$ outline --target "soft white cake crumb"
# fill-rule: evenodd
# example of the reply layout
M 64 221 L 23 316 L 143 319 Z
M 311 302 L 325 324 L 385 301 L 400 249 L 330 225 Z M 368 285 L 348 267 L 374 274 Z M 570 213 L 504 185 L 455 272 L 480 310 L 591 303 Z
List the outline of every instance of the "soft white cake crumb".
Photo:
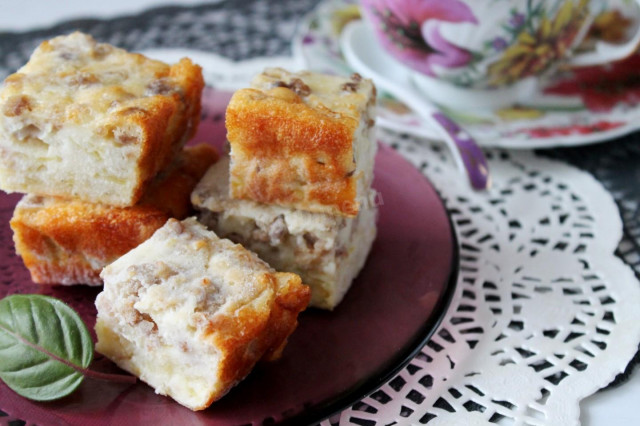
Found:
M 246 376 L 259 359 L 275 359 L 280 355 L 288 336 L 297 326 L 297 314 L 307 306 L 310 292 L 296 274 L 276 272 L 254 254 L 228 240 L 220 239 L 191 217 L 181 223 L 172 218 L 148 240 L 104 269 L 101 275 L 104 281 L 104 291 L 97 296 L 96 350 L 153 387 L 157 393 L 169 396 L 194 411 L 206 408 Z

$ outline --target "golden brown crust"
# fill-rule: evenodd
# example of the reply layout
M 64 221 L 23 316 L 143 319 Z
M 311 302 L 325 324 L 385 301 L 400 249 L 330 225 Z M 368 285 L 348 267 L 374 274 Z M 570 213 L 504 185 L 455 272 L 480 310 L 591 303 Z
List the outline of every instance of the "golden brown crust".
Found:
M 232 147 L 231 192 L 235 198 L 248 199 L 264 203 L 288 205 L 305 210 L 332 213 L 336 212 L 348 216 L 355 216 L 359 210 L 356 195 L 357 189 L 353 148 L 354 133 L 359 124 L 354 117 L 334 113 L 330 110 L 306 105 L 294 91 L 280 87 L 265 93 L 254 89 L 241 89 L 234 94 L 227 109 L 226 117 L 227 135 Z
M 216 161 L 217 154 L 214 148 L 204 144 L 185 148 L 165 175 L 154 181 L 142 201 L 134 207 L 116 207 L 51 197 L 25 196 L 16 209 L 10 223 L 13 230 L 17 253 L 22 256 L 25 266 L 29 269 L 34 282 L 44 284 L 81 284 L 98 285 L 102 283 L 99 274 L 102 268 L 146 240 L 171 217 L 182 219 L 191 213 L 190 193 L 210 165 Z
M 100 285 L 99 272 L 104 266 L 150 237 L 154 231 L 163 225 L 168 218 L 166 214 L 150 207 L 117 208 L 76 201 L 55 200 L 51 205 L 36 210 L 17 208 L 10 223 L 13 230 L 17 253 L 22 256 L 25 265 L 30 271 L 34 282 L 44 284 L 67 284 L 83 283 L 91 285 Z
M 0 186 L 5 190 L 41 195 L 80 199 L 84 201 L 121 206 L 136 205 L 157 173 L 167 167 L 196 130 L 200 119 L 201 95 L 204 85 L 201 68 L 185 57 L 173 66 L 97 42 L 88 35 L 74 33 L 43 42 L 24 67 L 8 78 L 0 91 L 0 176 Z M 94 185 L 86 185 L 86 179 L 93 179 Z
M 177 63 L 166 69 L 166 74 L 157 75 L 158 79 L 169 77 L 181 88 L 183 92 L 172 92 L 168 94 L 157 94 L 149 106 L 149 114 L 130 114 L 132 121 L 142 129 L 145 135 L 141 144 L 141 154 L 138 161 L 138 167 L 140 171 L 139 184 L 132 199 L 132 204 L 138 203 L 150 182 L 158 172 L 168 166 L 171 161 L 188 140 L 195 134 L 200 120 L 201 100 L 201 94 L 204 87 L 204 80 L 202 76 L 201 67 L 192 63 L 190 59 L 184 58 Z
M 205 409 L 213 402 L 221 398 L 234 386 L 247 376 L 258 361 L 275 361 L 280 357 L 290 335 L 297 327 L 299 313 L 307 308 L 311 295 L 310 288 L 302 283 L 300 277 L 294 273 L 263 273 L 260 279 L 264 282 L 265 287 L 273 290 L 272 297 L 265 304 L 260 300 L 251 304 L 243 306 L 231 315 L 219 315 L 206 326 L 217 347 L 221 352 L 221 357 L 219 373 L 220 391 L 211 395 L 208 401 L 195 410 Z
M 280 358 L 287 343 L 288 338 L 296 328 L 298 323 L 297 320 L 298 314 L 308 306 L 311 298 L 311 290 L 309 286 L 303 284 L 300 277 L 296 274 L 288 273 L 277 273 L 276 278 L 279 283 L 276 295 L 276 299 L 272 309 L 269 321 L 270 335 L 268 348 L 261 360 L 268 361 L 273 361 Z
M 218 152 L 209 144 L 199 144 L 192 146 L 185 147 L 182 152 L 171 166 L 154 180 L 141 200 L 138 205 L 151 206 L 166 213 L 170 217 L 181 219 L 185 218 L 193 212 L 190 200 L 190 193 L 203 176 L 210 166 L 218 160 Z

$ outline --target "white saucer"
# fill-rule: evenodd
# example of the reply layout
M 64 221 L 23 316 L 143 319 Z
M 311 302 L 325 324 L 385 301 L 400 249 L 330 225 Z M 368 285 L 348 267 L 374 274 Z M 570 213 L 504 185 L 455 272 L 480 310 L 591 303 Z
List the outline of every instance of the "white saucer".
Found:
M 612 139 L 640 129 L 640 83 L 637 78 L 629 78 L 640 62 L 640 55 L 636 55 L 613 66 L 583 68 L 579 70 L 569 70 L 542 85 L 529 102 L 525 105 L 471 114 L 449 109 L 442 108 L 444 112 L 466 128 L 480 145 L 516 148 L 547 148 L 588 144 Z M 294 55 L 310 70 L 344 75 L 351 72 L 340 51 L 339 40 L 341 31 L 350 20 L 359 19 L 358 2 L 346 0 L 325 0 L 300 23 L 294 42 Z M 378 123 L 383 128 L 431 139 L 440 139 L 437 130 L 423 121 L 399 100 L 380 92 Z M 579 80 L 599 74 L 600 91 L 604 83 L 606 95 L 600 96 L 591 83 L 579 86 Z M 569 95 L 554 95 L 549 93 L 550 89 L 564 87 Z M 619 93 L 618 97 L 612 101 L 610 93 Z M 372 33 L 370 38 L 373 42 L 376 36 Z

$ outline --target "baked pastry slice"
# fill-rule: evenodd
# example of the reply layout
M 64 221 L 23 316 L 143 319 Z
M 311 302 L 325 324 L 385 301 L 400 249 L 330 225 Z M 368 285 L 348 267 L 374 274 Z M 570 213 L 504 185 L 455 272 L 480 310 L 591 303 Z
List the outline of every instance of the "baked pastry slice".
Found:
M 295 274 L 276 272 L 254 254 L 228 240 L 220 239 L 191 217 L 183 222 L 171 219 L 147 241 L 103 270 L 104 291 L 97 296 L 96 350 L 153 387 L 157 393 L 169 396 L 192 410 L 204 409 L 221 397 L 248 374 L 259 359 L 271 360 L 278 357 L 286 344 L 288 336 L 296 328 L 298 313 L 307 306 L 310 291 Z
M 0 90 L 0 189 L 9 192 L 19 192 L 79 199 L 91 202 L 122 206 L 134 205 L 143 195 L 145 188 L 156 174 L 167 166 L 195 131 L 199 121 L 201 91 L 204 84 L 200 67 L 185 59 L 172 66 L 105 44 L 98 43 L 90 36 L 76 32 L 43 42 L 34 52 L 27 64 L 6 79 Z
M 190 193 L 207 169 L 218 158 L 215 149 L 205 144 L 185 148 L 170 167 L 156 178 L 139 204 L 131 207 L 116 207 L 54 197 L 27 195 L 16 206 L 10 224 L 14 232 L 14 240 L 17 252 L 22 258 L 34 282 L 44 284 L 77 284 L 100 285 L 102 281 L 99 276 L 102 268 L 146 240 L 171 217 L 186 218 L 191 212 Z
M 370 190 L 366 203 L 362 203 L 358 215 L 354 218 L 302 211 L 290 208 L 258 203 L 250 200 L 233 199 L 229 197 L 228 178 L 229 157 L 223 157 L 209 169 L 192 194 L 192 204 L 200 211 L 199 220 L 220 236 L 239 243 L 257 254 L 277 270 L 298 273 L 304 282 L 311 287 L 312 296 L 310 306 L 326 309 L 333 309 L 340 303 L 364 264 L 376 235 L 376 221 L 375 192 Z
M 373 178 L 374 161 L 377 145 L 372 133 L 374 123 L 375 89 L 371 81 L 354 74 L 349 78 L 319 74 L 307 71 L 291 73 L 279 68 L 270 68 L 254 78 L 250 88 L 239 90 L 232 97 L 226 112 L 227 135 L 231 148 L 231 195 L 235 198 L 246 199 L 268 204 L 276 204 L 309 211 L 354 217 L 358 212 L 360 203 L 366 198 Z

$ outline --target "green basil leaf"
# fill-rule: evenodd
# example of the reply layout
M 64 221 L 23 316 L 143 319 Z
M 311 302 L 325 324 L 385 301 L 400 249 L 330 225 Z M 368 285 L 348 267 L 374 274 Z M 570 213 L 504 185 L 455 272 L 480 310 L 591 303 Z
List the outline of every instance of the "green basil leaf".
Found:
M 32 400 L 47 401 L 63 397 L 74 391 L 84 379 L 83 373 L 93 359 L 93 343 L 87 327 L 75 311 L 61 301 L 51 297 L 40 295 L 12 295 L 0 300 L 0 378 L 17 393 Z

